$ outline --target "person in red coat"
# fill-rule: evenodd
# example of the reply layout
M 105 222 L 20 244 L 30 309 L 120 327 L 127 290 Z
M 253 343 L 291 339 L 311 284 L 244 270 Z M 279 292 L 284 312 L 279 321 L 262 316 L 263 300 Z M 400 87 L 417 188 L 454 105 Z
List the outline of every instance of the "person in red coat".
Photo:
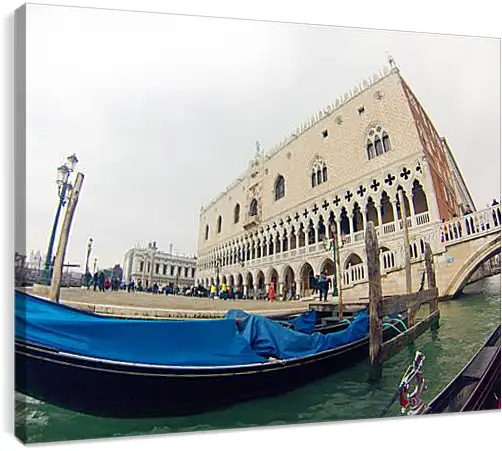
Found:
M 274 284 L 272 283 L 270 283 L 268 291 L 267 297 L 269 301 L 273 301 L 275 298 L 275 291 Z

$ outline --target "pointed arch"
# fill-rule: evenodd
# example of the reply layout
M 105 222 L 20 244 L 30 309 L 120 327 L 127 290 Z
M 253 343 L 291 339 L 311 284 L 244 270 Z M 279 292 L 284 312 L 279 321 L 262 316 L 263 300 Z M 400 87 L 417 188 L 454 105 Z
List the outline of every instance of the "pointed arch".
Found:
M 276 179 L 274 186 L 275 199 L 276 201 L 284 197 L 285 195 L 285 180 L 283 176 L 279 175 Z
M 237 203 L 234 208 L 234 222 L 235 224 L 239 222 L 240 220 L 240 205 L 241 204 Z
M 256 198 L 253 198 L 250 205 L 250 209 L 249 214 L 253 217 L 258 215 L 258 202 Z

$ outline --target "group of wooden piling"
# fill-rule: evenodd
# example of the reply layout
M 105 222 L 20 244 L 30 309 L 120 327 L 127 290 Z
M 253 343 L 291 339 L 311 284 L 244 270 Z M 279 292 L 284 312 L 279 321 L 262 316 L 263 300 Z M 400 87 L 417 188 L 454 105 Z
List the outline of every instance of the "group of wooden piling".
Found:
M 428 288 L 414 293 L 410 293 L 411 279 L 411 272 L 409 266 L 409 258 L 404 258 L 408 263 L 406 274 L 406 280 L 407 294 L 391 296 L 382 296 L 382 289 L 378 239 L 373 222 L 368 222 L 365 239 L 367 259 L 369 294 L 369 314 L 370 318 L 369 343 L 369 354 L 371 367 L 379 368 L 381 364 L 396 352 L 414 340 L 429 328 L 434 331 L 439 326 L 438 292 L 433 264 L 431 247 L 429 243 L 425 243 L 425 263 Z M 387 342 L 383 342 L 383 317 L 406 312 L 408 328 Z M 421 306 L 425 303 L 429 303 L 429 315 L 419 322 L 415 324 L 415 317 Z M 409 246 L 405 241 L 405 252 L 409 252 Z M 406 221 L 403 214 L 403 228 Z

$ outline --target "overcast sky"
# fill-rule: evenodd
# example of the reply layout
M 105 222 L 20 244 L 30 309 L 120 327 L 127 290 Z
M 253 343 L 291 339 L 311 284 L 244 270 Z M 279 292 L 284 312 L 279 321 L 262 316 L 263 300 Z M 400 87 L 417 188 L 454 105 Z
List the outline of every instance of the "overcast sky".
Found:
M 268 150 L 306 119 L 383 66 L 390 52 L 442 136 L 446 136 L 479 209 L 500 193 L 500 40 L 492 39 L 261 22 L 29 5 L 27 31 L 27 251 L 40 250 L 45 254 L 57 204 L 56 169 L 74 151 L 79 159 L 78 169 L 86 175 L 75 217 L 67 253 L 69 262 L 84 264 L 88 237 L 94 238 L 94 254 L 101 268 L 122 262 L 124 253 L 138 242 L 156 241 L 160 248 L 167 251 L 171 242 L 177 252 L 196 253 L 199 209 L 245 170 L 259 140 Z

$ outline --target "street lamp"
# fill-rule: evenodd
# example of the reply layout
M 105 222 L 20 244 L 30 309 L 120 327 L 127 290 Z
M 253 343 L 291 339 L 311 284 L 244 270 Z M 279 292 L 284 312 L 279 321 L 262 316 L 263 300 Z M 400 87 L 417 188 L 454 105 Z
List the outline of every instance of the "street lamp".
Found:
M 219 274 L 221 263 L 221 257 L 218 257 L 216 260 L 216 286 L 218 290 L 219 288 Z
M 90 285 L 90 281 L 93 277 L 88 277 L 89 271 L 89 260 L 92 249 L 93 238 L 89 238 L 88 244 L 87 247 L 87 252 L 85 266 L 84 277 L 85 285 L 88 286 Z
M 59 200 L 55 218 L 49 243 L 46 258 L 44 272 L 44 283 L 47 285 L 51 285 L 52 271 L 53 250 L 59 217 L 62 209 L 66 203 L 68 195 L 72 188 L 72 186 L 69 182 L 69 177 L 74 170 L 78 161 L 77 156 L 74 154 L 66 158 L 68 161 L 57 169 L 57 178 L 56 182 L 58 186 L 58 194 Z
M 85 267 L 85 273 L 86 275 L 89 271 L 89 260 L 92 249 L 93 238 L 89 238 L 88 244 L 87 247 L 87 251 Z
M 333 260 L 333 297 L 337 297 L 338 295 L 337 278 L 336 272 L 337 252 L 336 248 L 337 238 L 337 230 L 335 222 L 330 223 L 330 229 L 332 237 Z
M 97 258 L 94 259 L 93 270 L 93 274 L 95 274 L 97 265 Z

